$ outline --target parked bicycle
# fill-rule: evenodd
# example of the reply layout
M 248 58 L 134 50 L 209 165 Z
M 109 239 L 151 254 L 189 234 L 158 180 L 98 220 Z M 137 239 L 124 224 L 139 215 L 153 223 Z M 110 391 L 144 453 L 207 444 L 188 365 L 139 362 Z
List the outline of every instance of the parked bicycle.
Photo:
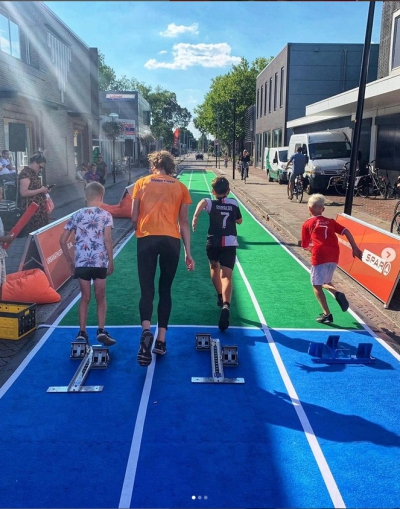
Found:
M 388 175 L 388 171 L 386 169 L 386 173 L 387 193 L 387 199 L 400 199 L 400 175 L 397 180 L 394 184 L 391 183 Z
M 400 211 L 399 211 L 397 212 L 396 212 L 392 220 L 390 230 L 393 233 L 400 235 Z
M 384 176 L 379 175 L 380 170 L 373 165 L 375 161 L 371 161 L 371 162 L 367 164 L 368 171 L 367 175 L 361 177 L 359 185 L 360 186 L 359 193 L 360 196 L 365 198 L 370 197 L 375 199 L 379 194 L 383 199 L 387 199 L 387 185 L 386 180 Z
M 336 191 L 340 196 L 344 196 L 346 194 L 349 177 L 349 161 L 344 165 L 341 176 L 337 177 L 331 177 L 328 184 L 328 188 L 334 186 Z M 355 183 L 353 192 L 356 197 L 361 190 L 363 176 L 359 176 L 359 169 L 357 168 L 356 172 Z
M 304 183 L 303 176 L 301 175 L 297 175 L 295 179 L 293 191 L 293 195 L 290 195 L 290 188 L 289 181 L 287 185 L 287 191 L 288 197 L 291 201 L 295 195 L 297 203 L 301 203 L 303 198 L 304 188 Z

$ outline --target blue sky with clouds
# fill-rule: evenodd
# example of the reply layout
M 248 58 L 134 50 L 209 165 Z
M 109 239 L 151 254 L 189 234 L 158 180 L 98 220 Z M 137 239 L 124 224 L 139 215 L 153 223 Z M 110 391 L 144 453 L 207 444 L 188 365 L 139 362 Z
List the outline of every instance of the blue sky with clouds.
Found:
M 250 62 L 259 57 L 276 56 L 288 42 L 319 43 L 364 43 L 369 2 L 363 1 L 272 1 L 176 2 L 130 1 L 122 2 L 114 1 L 48 1 L 44 2 L 71 30 L 90 47 L 97 47 L 105 56 L 106 64 L 114 69 L 118 77 L 124 75 L 135 78 L 154 88 L 158 85 L 177 94 L 178 103 L 192 111 L 195 106 L 202 103 L 211 83 L 211 79 L 228 72 L 243 56 Z M 382 2 L 375 2 L 375 12 L 372 36 L 372 42 L 379 42 Z

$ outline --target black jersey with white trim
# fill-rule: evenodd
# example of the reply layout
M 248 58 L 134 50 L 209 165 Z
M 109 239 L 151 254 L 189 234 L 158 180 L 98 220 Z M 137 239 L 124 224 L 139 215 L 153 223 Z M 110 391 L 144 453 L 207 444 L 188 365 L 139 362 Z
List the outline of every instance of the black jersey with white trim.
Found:
M 206 198 L 206 211 L 208 212 L 210 220 L 207 238 L 207 245 L 215 247 L 238 246 L 236 225 L 236 221 L 242 217 L 237 201 L 235 199 L 226 197 L 213 200 Z

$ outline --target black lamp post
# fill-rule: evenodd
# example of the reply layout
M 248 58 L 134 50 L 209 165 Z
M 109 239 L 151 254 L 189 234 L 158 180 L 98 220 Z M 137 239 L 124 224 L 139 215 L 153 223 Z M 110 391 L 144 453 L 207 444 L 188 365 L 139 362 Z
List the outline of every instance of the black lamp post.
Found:
M 229 102 L 233 103 L 233 141 L 232 145 L 233 157 L 233 161 L 232 178 L 234 181 L 235 177 L 235 148 L 236 128 L 236 99 L 232 98 L 228 100 L 230 101 Z
M 113 181 L 115 184 L 116 180 L 116 176 L 115 157 L 115 145 L 116 137 L 114 132 L 112 139 L 112 149 L 113 169 Z M 110 113 L 109 116 L 112 120 L 114 123 L 119 117 L 120 116 L 116 113 Z

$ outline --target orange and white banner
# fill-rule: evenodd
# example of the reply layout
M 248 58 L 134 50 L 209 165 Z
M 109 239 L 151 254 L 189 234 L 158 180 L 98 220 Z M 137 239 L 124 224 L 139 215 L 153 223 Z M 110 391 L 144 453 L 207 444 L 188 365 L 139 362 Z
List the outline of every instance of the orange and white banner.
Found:
M 400 237 L 368 224 L 345 214 L 338 214 L 336 220 L 351 232 L 358 246 L 363 252 L 362 260 L 353 258 L 351 247 L 346 238 L 338 235 L 340 254 L 338 266 L 360 284 L 388 306 L 399 281 L 400 277 Z

